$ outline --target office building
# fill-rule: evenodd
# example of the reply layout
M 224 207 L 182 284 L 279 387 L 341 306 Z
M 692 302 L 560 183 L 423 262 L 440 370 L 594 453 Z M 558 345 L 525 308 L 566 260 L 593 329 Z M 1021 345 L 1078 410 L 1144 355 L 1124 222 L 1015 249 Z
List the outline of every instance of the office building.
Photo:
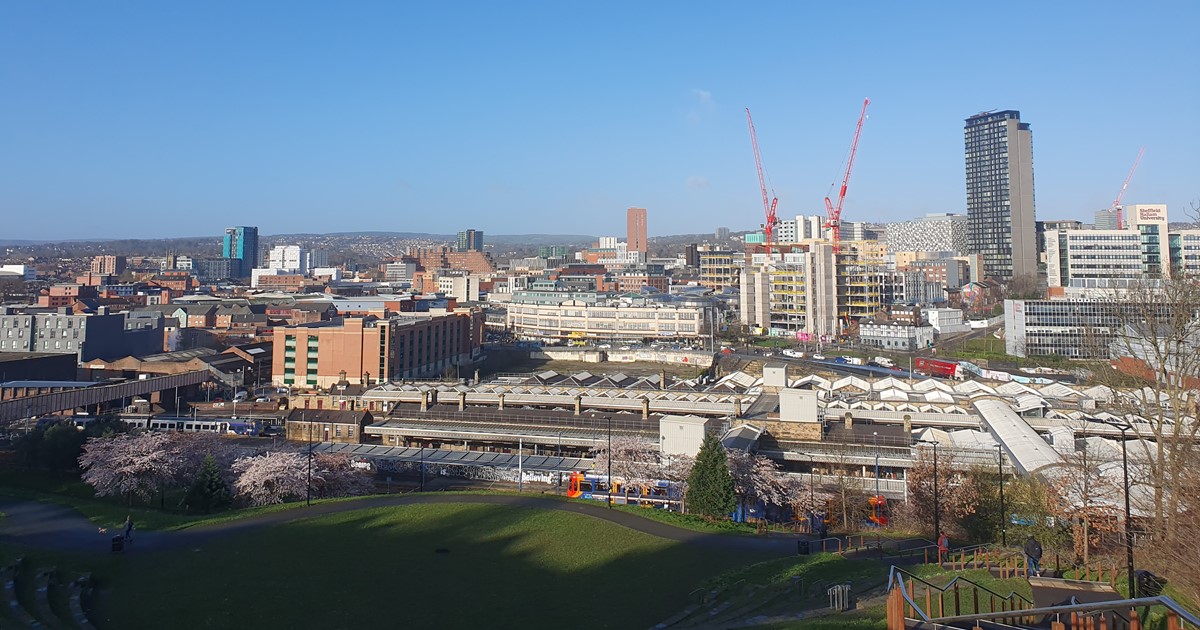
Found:
M 648 253 L 647 234 L 647 212 L 645 208 L 630 207 L 627 211 L 627 250 L 631 252 L 638 252 L 642 254 Z
M 1095 213 L 1094 224 L 1094 228 L 1098 230 L 1114 230 L 1121 229 L 1119 218 L 1120 216 L 1120 210 L 1113 208 L 1099 210 Z
M 968 245 L 970 252 L 983 255 L 984 276 L 1005 281 L 1015 276 L 1037 273 L 1037 255 L 1032 148 L 1032 132 L 1028 123 L 1021 122 L 1019 111 L 1006 110 L 997 112 L 986 112 L 966 119 L 964 131 L 968 228 Z
M 1139 204 L 1126 206 L 1125 229 L 1074 229 L 1046 230 L 1044 237 L 1046 256 L 1048 285 L 1052 287 L 1069 287 L 1073 280 L 1098 279 L 1157 279 L 1169 276 L 1172 267 L 1167 230 L 1167 206 L 1159 204 Z M 1177 240 L 1182 248 L 1182 236 Z
M 457 252 L 467 252 L 471 251 L 478 252 L 482 252 L 484 235 L 483 231 L 473 229 L 457 232 Z
M 402 379 L 445 375 L 446 371 L 478 360 L 483 320 L 482 313 L 477 311 L 441 314 L 390 314 L 386 317 L 345 317 L 323 322 L 274 328 L 272 376 L 275 385 L 314 388 L 330 388 L 343 380 L 355 385 L 368 385 Z
M 1004 300 L 1005 350 L 1007 354 L 1020 357 L 1055 356 L 1077 359 L 1094 359 L 1113 358 L 1113 343 L 1124 334 L 1126 325 L 1134 322 L 1142 324 L 1149 314 L 1155 325 L 1166 329 L 1171 327 L 1171 309 L 1166 303 L 1150 305 L 1104 298 L 1098 299 L 1079 298 L 1068 300 Z M 1129 348 L 1117 344 L 1118 356 Z
M 271 247 L 268 256 L 267 268 L 287 272 L 307 274 L 313 267 L 310 252 L 297 245 Z
M 223 242 L 222 257 L 237 261 L 233 266 L 233 272 L 240 278 L 250 277 L 252 269 L 258 266 L 260 262 L 257 227 L 241 226 L 226 228 Z
M 507 310 L 506 328 L 519 338 L 539 340 L 549 343 L 576 341 L 602 341 L 633 342 L 651 338 L 693 340 L 705 340 L 711 337 L 717 311 L 716 301 L 709 297 L 675 296 L 664 295 L 633 297 L 606 293 L 553 290 L 538 285 L 534 290 L 515 292 Z
M 967 218 L 964 214 L 928 214 L 922 218 L 887 225 L 885 240 L 888 252 L 948 252 L 963 253 L 968 251 Z

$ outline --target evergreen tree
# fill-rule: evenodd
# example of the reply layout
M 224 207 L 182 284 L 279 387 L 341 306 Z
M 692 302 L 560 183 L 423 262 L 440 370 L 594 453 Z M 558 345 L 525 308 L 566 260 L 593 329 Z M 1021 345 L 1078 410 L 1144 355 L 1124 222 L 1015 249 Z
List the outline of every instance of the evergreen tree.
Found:
M 725 450 L 714 433 L 709 433 L 705 438 L 688 479 L 686 502 L 689 512 L 709 518 L 726 518 L 736 507 L 736 502 L 733 479 L 728 468 Z
M 227 484 L 221 476 L 215 458 L 211 455 L 207 455 L 204 460 L 196 479 L 187 492 L 185 502 L 189 510 L 196 510 L 205 513 L 227 506 L 231 501 L 231 495 Z

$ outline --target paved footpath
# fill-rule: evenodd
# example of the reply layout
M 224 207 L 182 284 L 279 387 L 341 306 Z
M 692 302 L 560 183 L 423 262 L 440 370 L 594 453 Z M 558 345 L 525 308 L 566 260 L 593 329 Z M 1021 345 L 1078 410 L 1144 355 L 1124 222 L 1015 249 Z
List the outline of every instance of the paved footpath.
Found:
M 428 493 L 416 494 L 375 496 L 354 500 L 327 502 L 262 514 L 211 525 L 193 527 L 175 531 L 134 531 L 130 550 L 183 548 L 214 538 L 324 515 L 364 509 L 424 503 L 460 503 L 497 505 L 566 511 L 601 519 L 638 531 L 663 538 L 706 548 L 770 555 L 791 555 L 796 553 L 796 539 L 789 537 L 766 537 L 705 533 L 679 528 L 620 510 L 610 509 L 603 505 L 531 496 L 497 495 L 452 495 Z M 72 509 L 51 503 L 13 500 L 0 500 L 0 542 L 11 542 L 27 546 L 76 551 L 108 551 L 109 539 L 119 531 L 118 524 L 101 533 L 96 525 Z

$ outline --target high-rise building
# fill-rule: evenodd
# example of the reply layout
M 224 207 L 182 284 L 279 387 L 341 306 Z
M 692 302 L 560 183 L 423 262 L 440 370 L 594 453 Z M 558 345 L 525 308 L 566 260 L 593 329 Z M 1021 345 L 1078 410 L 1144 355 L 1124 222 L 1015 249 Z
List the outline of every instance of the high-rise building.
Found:
M 648 253 L 647 234 L 647 212 L 645 208 L 630 207 L 627 211 L 627 250 L 631 252 L 639 252 L 643 254 Z
M 995 112 L 986 112 L 966 119 L 964 132 L 968 227 L 968 245 L 972 253 L 983 254 L 985 277 L 1007 281 L 1016 275 L 1037 273 L 1037 247 L 1035 229 L 1034 187 L 1032 150 L 1032 133 L 1028 123 L 1021 122 L 1019 111 L 1006 110 Z
M 127 260 L 125 256 L 105 255 L 100 255 L 93 258 L 91 264 L 91 273 L 99 275 L 120 275 L 125 272 L 127 265 Z
M 223 244 L 222 257 L 237 260 L 234 271 L 238 277 L 250 277 L 250 271 L 260 264 L 258 240 L 258 227 L 239 226 L 226 228 Z
M 714 237 L 717 241 L 728 239 L 730 235 L 730 229 L 726 227 L 717 227 L 714 233 Z
M 311 270 L 310 253 L 300 246 L 296 245 L 272 247 L 268 255 L 268 268 L 285 271 L 307 273 Z
M 1094 228 L 1098 230 L 1116 230 L 1122 227 L 1118 221 L 1119 213 L 1118 209 L 1109 209 L 1100 210 L 1095 213 Z
M 457 252 L 463 252 L 474 251 L 479 252 L 483 252 L 483 244 L 484 232 L 479 230 L 471 229 L 457 232 Z

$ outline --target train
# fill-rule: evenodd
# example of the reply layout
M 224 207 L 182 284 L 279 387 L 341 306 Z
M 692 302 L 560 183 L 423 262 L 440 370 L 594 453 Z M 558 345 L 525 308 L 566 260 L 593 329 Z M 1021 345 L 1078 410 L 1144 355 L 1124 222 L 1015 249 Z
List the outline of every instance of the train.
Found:
M 574 472 L 569 476 L 567 497 L 603 501 L 611 500 L 614 504 L 627 505 L 637 505 L 650 508 L 669 509 L 682 503 L 682 499 L 679 484 L 669 481 L 657 480 L 642 484 L 629 484 L 614 476 L 611 486 L 607 475 L 590 474 L 579 472 Z
M 956 361 L 951 361 L 921 357 L 914 359 L 914 369 L 934 377 L 946 378 L 959 380 L 963 380 L 963 367 Z
M 125 424 L 133 428 L 156 431 L 193 432 L 203 432 L 234 435 L 257 435 L 261 433 L 262 423 L 258 420 L 229 420 L 217 418 L 189 417 L 132 417 L 126 416 L 121 418 Z

